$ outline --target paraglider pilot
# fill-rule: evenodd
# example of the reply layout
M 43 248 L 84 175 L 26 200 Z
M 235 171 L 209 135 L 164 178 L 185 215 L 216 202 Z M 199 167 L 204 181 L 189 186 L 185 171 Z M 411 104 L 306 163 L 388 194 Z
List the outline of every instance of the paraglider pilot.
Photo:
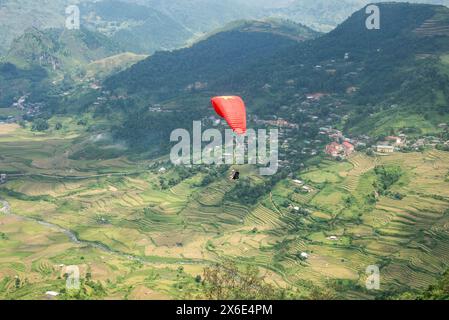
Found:
M 239 180 L 239 175 L 240 175 L 239 171 L 232 170 L 232 172 L 230 178 L 232 180 Z

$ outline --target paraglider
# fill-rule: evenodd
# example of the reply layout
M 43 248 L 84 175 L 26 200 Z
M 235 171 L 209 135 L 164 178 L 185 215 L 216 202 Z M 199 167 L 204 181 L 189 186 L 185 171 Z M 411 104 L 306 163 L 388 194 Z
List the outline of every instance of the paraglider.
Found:
M 216 112 L 220 117 L 224 118 L 234 132 L 239 135 L 245 135 L 247 130 L 246 125 L 246 109 L 245 105 L 243 101 L 240 97 L 236 96 L 219 96 L 211 99 L 211 102 Z M 230 180 L 239 180 L 240 174 L 237 170 L 232 170 Z
M 236 96 L 219 96 L 211 99 L 211 102 L 217 114 L 221 117 L 225 119 L 231 128 L 234 132 L 240 135 L 244 135 L 247 129 L 246 126 L 246 110 L 245 105 L 243 101 L 240 97 Z

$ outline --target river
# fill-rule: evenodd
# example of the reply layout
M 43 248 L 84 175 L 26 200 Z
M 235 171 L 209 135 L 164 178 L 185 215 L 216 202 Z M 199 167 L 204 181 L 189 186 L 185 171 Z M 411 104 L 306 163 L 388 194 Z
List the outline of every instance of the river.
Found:
M 96 242 L 83 240 L 79 239 L 75 232 L 55 224 L 30 217 L 27 217 L 15 214 L 12 212 L 10 204 L 6 200 L 0 199 L 0 214 L 4 213 L 3 214 L 16 217 L 17 218 L 23 220 L 31 221 L 65 234 L 69 238 L 71 242 L 81 245 L 84 245 L 96 248 L 103 251 L 132 261 L 136 261 L 145 264 L 167 264 L 167 262 L 160 263 L 156 262 L 150 262 L 139 257 L 115 250 L 112 249 L 103 244 Z M 179 264 L 198 264 L 206 262 L 204 261 L 185 261 L 179 261 Z

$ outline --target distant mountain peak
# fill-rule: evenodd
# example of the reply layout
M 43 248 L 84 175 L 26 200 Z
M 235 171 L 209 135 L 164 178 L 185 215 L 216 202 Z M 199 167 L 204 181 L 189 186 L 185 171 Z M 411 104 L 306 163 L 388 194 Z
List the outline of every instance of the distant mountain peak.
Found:
M 86 63 L 122 52 L 119 46 L 102 34 L 82 28 L 78 30 L 69 30 L 57 28 L 41 30 L 34 27 L 26 29 L 25 33 L 13 40 L 11 47 L 6 56 L 5 60 L 23 67 L 29 67 L 32 65 L 38 65 L 44 67 L 49 67 L 54 70 L 66 67 L 72 64 Z

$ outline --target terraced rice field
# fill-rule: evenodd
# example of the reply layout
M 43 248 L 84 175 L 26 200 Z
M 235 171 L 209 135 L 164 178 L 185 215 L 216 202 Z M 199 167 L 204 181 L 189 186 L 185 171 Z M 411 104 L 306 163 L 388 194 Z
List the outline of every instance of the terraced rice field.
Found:
M 0 167 L 3 171 L 27 174 L 12 176 L 0 189 L 0 197 L 8 203 L 15 217 L 0 211 L 0 260 L 0 298 L 45 298 L 45 291 L 63 289 L 62 265 L 79 265 L 85 278 L 88 274 L 106 288 L 106 293 L 91 293 L 96 298 L 138 298 L 185 297 L 186 291 L 199 295 L 201 290 L 193 280 L 208 264 L 229 259 L 245 264 L 257 265 L 279 287 L 291 286 L 307 292 L 311 284 L 325 286 L 335 280 L 345 279 L 349 285 L 343 289 L 342 297 L 373 297 L 375 293 L 364 290 L 365 268 L 372 264 L 381 266 L 381 290 L 427 287 L 449 266 L 449 153 L 433 150 L 422 153 L 394 154 L 383 157 L 370 157 L 357 153 L 346 162 L 324 161 L 319 165 L 297 175 L 312 191 L 305 192 L 290 178 L 281 181 L 255 204 L 250 206 L 228 201 L 224 195 L 235 187 L 227 178 L 218 179 L 206 187 L 197 186 L 204 174 L 198 173 L 167 189 L 160 188 L 159 178 L 172 175 L 172 168 L 165 173 L 146 169 L 149 163 L 135 163 L 122 159 L 92 162 L 81 160 L 67 161 L 55 156 L 57 150 L 64 150 L 69 143 L 52 139 L 44 148 L 27 148 L 34 138 L 45 141 L 45 136 L 34 137 L 21 131 L 22 146 L 1 143 L 0 152 L 9 156 L 1 158 Z M 401 167 L 403 175 L 390 191 L 406 195 L 400 200 L 380 195 L 375 203 L 368 203 L 367 198 L 374 190 L 374 168 L 379 165 L 393 165 Z M 50 166 L 30 161 L 30 152 L 38 158 L 45 159 Z M 61 228 L 72 231 L 82 242 L 74 242 Z M 308 259 L 301 259 L 300 253 L 308 253 Z M 9 140 L 7 132 L 0 139 Z M 49 222 L 55 228 L 37 221 Z
M 346 174 L 346 178 L 341 184 L 344 190 L 349 192 L 357 199 L 362 199 L 363 193 L 367 194 L 369 187 L 364 180 L 369 178 L 365 175 L 377 165 L 399 165 L 405 171 L 405 176 L 392 190 L 407 195 L 401 200 L 397 200 L 387 197 L 380 197 L 374 207 L 360 215 L 360 220 L 351 225 L 345 224 L 344 234 L 349 235 L 351 240 L 350 250 L 358 250 L 364 253 L 365 260 L 378 261 L 391 261 L 381 269 L 384 287 L 397 289 L 403 287 L 421 288 L 430 285 L 438 275 L 447 269 L 449 254 L 444 252 L 444 248 L 448 245 L 449 195 L 449 183 L 446 177 L 449 171 L 449 153 L 434 150 L 422 154 L 416 153 L 404 155 L 399 153 L 385 157 L 373 158 L 357 155 L 348 161 L 355 167 Z M 340 265 L 355 263 L 361 257 L 356 257 Z M 314 202 L 322 202 L 319 197 L 315 196 Z M 317 252 L 323 251 L 323 247 L 317 247 Z

